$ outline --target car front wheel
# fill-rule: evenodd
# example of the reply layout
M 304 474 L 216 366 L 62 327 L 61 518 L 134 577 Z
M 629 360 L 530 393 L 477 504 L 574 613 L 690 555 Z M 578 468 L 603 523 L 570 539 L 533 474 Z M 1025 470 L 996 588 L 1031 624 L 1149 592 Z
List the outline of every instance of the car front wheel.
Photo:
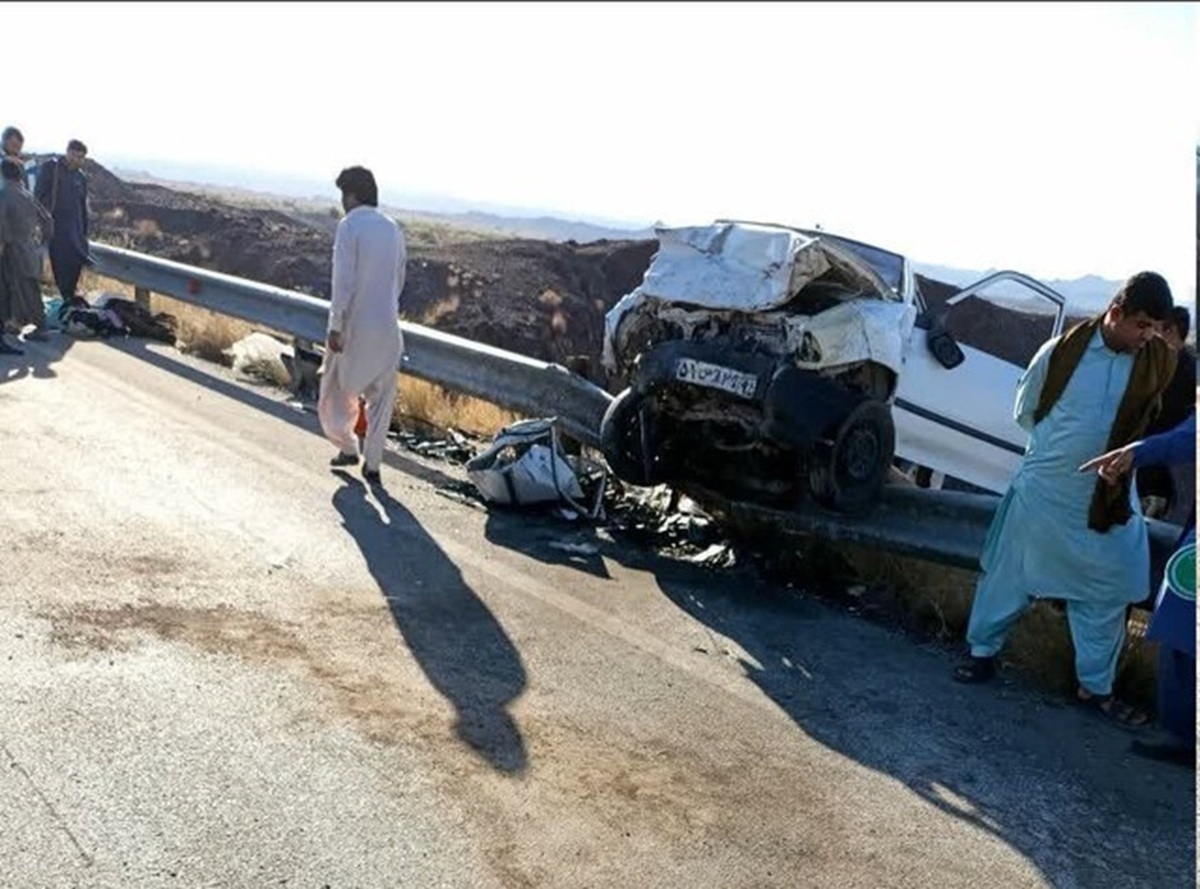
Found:
M 894 458 L 895 430 L 889 407 L 884 402 L 868 399 L 856 406 L 840 424 L 831 444 L 819 444 L 809 467 L 808 479 L 811 496 L 821 505 L 849 514 L 864 512 L 877 500 L 886 481 L 889 468 Z
M 607 408 L 600 424 L 600 448 L 613 474 L 627 483 L 640 486 L 650 486 L 660 482 L 657 455 L 658 442 L 645 395 L 628 387 L 617 395 Z

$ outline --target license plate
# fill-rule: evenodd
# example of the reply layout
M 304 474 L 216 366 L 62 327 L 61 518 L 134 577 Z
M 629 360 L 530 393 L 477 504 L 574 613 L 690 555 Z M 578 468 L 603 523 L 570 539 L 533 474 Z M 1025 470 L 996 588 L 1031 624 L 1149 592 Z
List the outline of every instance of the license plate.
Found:
M 683 358 L 676 361 L 675 368 L 675 378 L 679 381 L 723 391 L 749 399 L 753 399 L 759 379 L 756 375 L 717 365 L 692 359 Z

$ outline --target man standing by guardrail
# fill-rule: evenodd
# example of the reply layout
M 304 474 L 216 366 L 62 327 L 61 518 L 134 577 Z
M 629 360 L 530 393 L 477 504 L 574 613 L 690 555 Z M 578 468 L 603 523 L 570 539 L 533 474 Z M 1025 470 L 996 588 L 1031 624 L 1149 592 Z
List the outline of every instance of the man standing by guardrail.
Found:
M 331 460 L 331 467 L 355 466 L 359 458 L 355 428 L 361 396 L 366 402 L 367 429 L 363 444 L 363 476 L 368 482 L 378 483 L 386 438 L 394 408 L 402 343 L 398 320 L 399 297 L 405 283 L 406 245 L 400 226 L 378 210 L 378 189 L 372 172 L 357 165 L 343 170 L 336 180 L 346 214 L 337 227 L 333 250 L 332 288 L 325 357 L 322 365 L 318 412 L 324 434 L 341 452 Z
M 80 140 L 73 139 L 68 143 L 66 156 L 45 161 L 36 178 L 35 195 L 40 204 L 48 211 L 52 220 L 48 240 L 51 269 L 65 309 L 77 301 L 76 292 L 83 267 L 91 263 L 88 244 L 88 215 L 87 180 L 82 168 L 87 155 L 87 148 Z
M 1127 605 L 1141 596 L 1151 569 L 1147 530 L 1127 477 L 1115 487 L 1076 472 L 1093 455 L 1125 446 L 1143 434 L 1174 371 L 1176 356 L 1158 335 L 1160 325 L 1170 317 L 1172 298 L 1167 281 L 1154 272 L 1142 272 L 1131 277 L 1114 297 L 1106 312 L 1045 343 L 1035 356 L 1018 384 L 1013 416 L 1031 435 L 1022 463 L 997 510 L 980 558 L 983 572 L 975 593 L 967 634 L 972 658 L 954 671 L 957 681 L 983 682 L 995 675 L 995 660 L 1009 629 L 1037 596 L 1064 598 L 1075 653 L 1080 703 L 1128 728 L 1143 725 L 1148 717 L 1117 700 L 1111 693 L 1118 656 L 1124 640 Z
M 12 322 L 18 331 L 31 323 L 36 329 L 27 335 L 27 339 L 42 341 L 47 339 L 45 313 L 38 282 L 41 275 L 41 262 L 38 231 L 42 218 L 38 205 L 24 186 L 24 168 L 15 160 L 5 158 L 0 164 L 0 177 L 3 181 L 3 189 L 0 193 L 0 323 Z

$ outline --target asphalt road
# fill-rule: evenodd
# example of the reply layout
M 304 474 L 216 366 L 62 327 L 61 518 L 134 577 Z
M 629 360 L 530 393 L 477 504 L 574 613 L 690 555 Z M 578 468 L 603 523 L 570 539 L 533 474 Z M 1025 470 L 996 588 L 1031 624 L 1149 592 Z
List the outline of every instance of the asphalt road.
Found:
M 460 471 L 393 452 L 384 467 L 384 491 L 372 495 L 353 474 L 333 473 L 313 415 L 289 408 L 283 396 L 156 346 L 57 339 L 0 362 L 0 553 L 0 886 L 7 887 L 868 887 L 1166 887 L 1195 885 L 1194 775 L 1128 755 L 1129 736 L 1074 708 L 1017 687 L 965 688 L 950 682 L 948 655 L 827 607 L 800 592 L 764 588 L 744 571 L 722 572 L 658 558 L 571 523 L 480 511 L 438 494 Z M 595 554 L 569 554 L 550 545 L 589 542 Z

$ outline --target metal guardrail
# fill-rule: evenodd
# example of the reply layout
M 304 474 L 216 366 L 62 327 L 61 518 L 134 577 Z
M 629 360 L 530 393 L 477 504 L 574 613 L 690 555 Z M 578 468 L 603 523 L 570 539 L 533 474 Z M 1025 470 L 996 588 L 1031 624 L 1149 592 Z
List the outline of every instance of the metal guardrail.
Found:
M 808 501 L 790 510 L 773 509 L 729 499 L 699 486 L 689 486 L 687 494 L 734 526 L 748 529 L 768 528 L 785 536 L 809 536 L 832 542 L 882 548 L 899 555 L 910 556 L 958 568 L 978 571 L 984 540 L 1001 498 L 995 495 L 894 486 L 886 487 L 880 500 L 864 517 L 852 518 L 831 513 Z M 1182 530 L 1174 524 L 1147 519 L 1154 574 L 1159 576 Z
M 730 500 L 701 487 L 691 485 L 690 496 L 740 526 L 766 526 L 784 534 L 815 536 L 831 541 L 867 545 L 952 566 L 976 570 L 983 541 L 999 500 L 997 496 L 890 486 L 872 512 L 862 517 L 838 516 L 809 503 L 789 512 Z M 398 370 L 455 391 L 465 393 L 530 416 L 557 416 L 566 433 L 591 446 L 597 446 L 600 422 L 611 395 L 563 367 L 406 322 L 400 322 L 406 350 Z M 91 242 L 96 272 L 143 290 L 161 294 L 315 343 L 324 341 L 329 303 L 311 296 L 114 247 Z M 1162 565 L 1181 529 L 1152 519 L 1148 524 L 1155 563 Z
M 530 416 L 558 416 L 561 428 L 571 436 L 590 445 L 597 446 L 600 421 L 611 397 L 602 389 L 562 367 L 417 325 L 400 321 L 405 350 L 398 371 Z M 94 242 L 90 244 L 97 274 L 315 343 L 325 341 L 328 302 L 311 296 Z

